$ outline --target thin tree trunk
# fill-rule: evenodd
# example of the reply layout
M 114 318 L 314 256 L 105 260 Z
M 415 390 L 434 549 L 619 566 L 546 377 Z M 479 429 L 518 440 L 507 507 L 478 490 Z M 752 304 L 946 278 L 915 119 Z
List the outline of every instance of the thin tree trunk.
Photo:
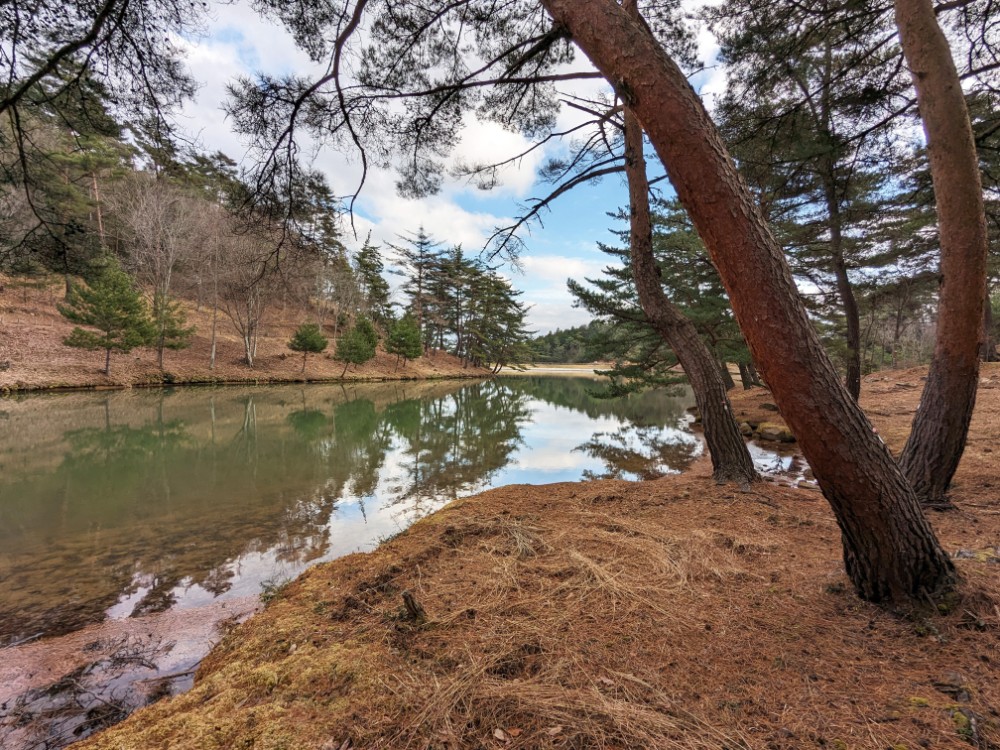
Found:
M 994 323 L 992 311 L 992 306 L 988 289 L 984 300 L 983 339 L 983 344 L 981 354 L 981 360 L 984 362 L 991 362 L 996 361 L 996 342 L 993 333 L 994 327 Z
M 693 325 L 668 298 L 663 290 L 653 252 L 648 180 L 644 155 L 642 130 L 636 117 L 626 108 L 625 115 L 625 159 L 630 201 L 630 247 L 632 271 L 641 306 L 647 318 L 677 357 L 692 387 L 703 422 L 704 433 L 713 465 L 713 477 L 719 481 L 751 482 L 759 478 L 732 412 L 726 385 L 716 361 Z
M 217 344 L 217 325 L 218 305 L 217 294 L 213 306 L 213 310 L 211 332 L 210 363 L 210 370 L 214 370 L 216 362 Z
M 744 390 L 751 390 L 755 385 L 751 374 L 748 365 L 742 362 L 737 362 L 742 383 Z
M 766 387 L 765 383 L 761 379 L 757 370 L 754 363 L 752 361 L 747 363 L 747 368 L 749 373 L 751 377 L 752 383 L 756 386 L 762 387 Z
M 106 376 L 110 376 L 111 349 L 106 347 L 106 353 L 104 373 Z
M 100 243 L 102 248 L 106 247 L 106 239 L 102 211 L 101 201 L 96 173 L 91 173 L 93 191 L 95 202 L 95 207 L 97 224 Z
M 717 360 L 717 367 L 723 382 L 725 389 L 727 392 L 735 388 L 735 382 L 728 368 L 728 365 L 725 361 Z
M 902 468 L 921 501 L 929 505 L 946 504 L 945 494 L 963 453 L 974 406 L 979 373 L 984 299 L 986 292 L 987 241 L 984 204 L 977 153 L 963 91 L 947 40 L 937 21 L 931 0 L 895 0 L 896 22 L 905 59 L 910 69 L 927 143 L 939 228 L 941 282 L 935 349 L 924 391 L 906 444 L 900 458 Z
M 956 578 L 953 564 L 938 542 L 915 495 L 890 454 L 844 386 L 810 322 L 781 248 L 770 232 L 748 188 L 742 182 L 718 132 L 685 76 L 644 24 L 631 20 L 622 6 L 603 0 L 540 0 L 558 24 L 567 30 L 639 119 L 655 147 L 681 200 L 712 256 L 751 351 L 834 512 L 842 532 L 845 567 L 859 595 L 872 601 L 914 600 L 950 587 Z

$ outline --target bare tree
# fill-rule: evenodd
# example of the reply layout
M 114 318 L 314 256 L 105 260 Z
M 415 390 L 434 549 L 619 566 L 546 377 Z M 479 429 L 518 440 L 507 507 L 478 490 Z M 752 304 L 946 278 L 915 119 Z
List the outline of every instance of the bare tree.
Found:
M 258 337 L 264 316 L 274 299 L 277 283 L 273 246 L 257 232 L 231 232 L 223 243 L 225 266 L 220 282 L 222 307 L 242 339 L 246 364 L 252 368 L 256 357 Z
M 154 321 L 157 331 L 158 364 L 162 370 L 171 306 L 173 284 L 178 265 L 192 258 L 200 249 L 200 235 L 203 225 L 197 218 L 205 208 L 205 202 L 187 194 L 179 187 L 165 180 L 157 179 L 148 173 L 138 172 L 117 187 L 110 203 L 123 230 L 123 240 L 128 244 L 132 270 L 138 279 L 152 288 Z

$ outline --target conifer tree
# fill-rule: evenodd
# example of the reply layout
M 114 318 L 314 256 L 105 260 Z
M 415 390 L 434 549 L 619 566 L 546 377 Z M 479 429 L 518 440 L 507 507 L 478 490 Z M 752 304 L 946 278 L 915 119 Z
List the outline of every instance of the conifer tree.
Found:
M 341 376 L 343 378 L 350 364 L 359 365 L 366 363 L 374 357 L 376 349 L 377 337 L 376 333 L 373 342 L 372 335 L 374 328 L 370 322 L 362 318 L 338 340 L 334 356 L 336 360 L 345 363 Z
M 186 325 L 186 315 L 178 300 L 160 294 L 154 296 L 152 313 L 153 341 L 157 348 L 158 365 L 160 370 L 164 370 L 164 360 L 163 356 L 164 348 L 177 351 L 188 347 L 196 327 Z
M 432 278 L 440 263 L 442 250 L 439 243 L 429 236 L 421 225 L 416 234 L 401 238 L 405 243 L 401 245 L 390 245 L 407 276 L 403 289 L 409 300 L 408 308 L 413 314 L 422 334 L 424 345 L 428 344 L 433 333 L 432 322 L 428 313 L 433 306 L 431 292 Z
M 110 363 L 112 351 L 127 353 L 138 347 L 148 345 L 155 334 L 146 304 L 130 278 L 115 260 L 108 260 L 103 270 L 89 287 L 71 286 L 66 304 L 58 306 L 60 313 L 70 321 L 79 325 L 97 329 L 96 333 L 76 326 L 63 343 L 67 346 L 91 350 L 105 350 L 105 375 L 110 375 Z
M 413 317 L 407 314 L 392 324 L 386 344 L 386 351 L 391 354 L 395 354 L 397 358 L 396 362 L 397 368 L 401 357 L 405 368 L 407 361 L 419 358 L 422 353 L 420 331 Z
M 296 330 L 288 345 L 291 350 L 303 353 L 302 372 L 305 372 L 307 358 L 309 353 L 319 354 L 328 347 L 328 339 L 323 335 L 319 325 L 315 323 L 303 323 Z
M 355 258 L 354 265 L 355 274 L 363 296 L 365 308 L 373 321 L 382 326 L 388 325 L 391 319 L 390 296 L 390 288 L 383 275 L 384 266 L 379 247 L 371 242 L 370 232 L 362 247 Z

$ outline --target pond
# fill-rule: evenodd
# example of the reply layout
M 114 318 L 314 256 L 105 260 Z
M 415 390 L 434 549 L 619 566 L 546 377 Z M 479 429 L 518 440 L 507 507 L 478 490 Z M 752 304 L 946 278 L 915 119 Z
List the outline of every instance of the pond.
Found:
M 647 479 L 682 470 L 704 451 L 701 439 L 690 430 L 689 394 L 658 391 L 606 401 L 589 395 L 598 384 L 591 379 L 525 376 L 485 381 L 215 388 L 47 394 L 0 401 L 0 647 L 0 746 L 56 748 L 121 718 L 143 702 L 187 688 L 195 665 L 219 637 L 220 628 L 246 617 L 273 589 L 314 563 L 371 548 L 452 499 L 508 483 L 543 483 L 605 477 Z

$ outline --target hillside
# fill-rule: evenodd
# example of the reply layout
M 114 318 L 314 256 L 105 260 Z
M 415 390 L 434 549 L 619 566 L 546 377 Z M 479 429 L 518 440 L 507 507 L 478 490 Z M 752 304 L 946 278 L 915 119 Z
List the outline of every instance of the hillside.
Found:
M 333 339 L 323 356 L 310 355 L 304 376 L 301 356 L 289 350 L 287 343 L 296 327 L 303 322 L 301 311 L 276 307 L 267 315 L 258 342 L 257 356 L 252 370 L 243 361 L 243 344 L 229 319 L 220 311 L 217 324 L 217 354 L 215 370 L 209 369 L 212 310 L 186 301 L 181 301 L 189 323 L 197 327 L 189 349 L 165 352 L 165 378 L 157 366 L 155 349 L 140 349 L 128 354 L 112 354 L 111 377 L 103 375 L 104 354 L 66 347 L 61 343 L 74 326 L 59 314 L 56 305 L 62 301 L 62 283 L 36 289 L 12 284 L 10 278 L 0 275 L 0 392 L 53 388 L 114 387 L 171 383 L 258 383 L 340 379 L 344 365 L 329 358 L 335 347 Z M 446 353 L 436 352 L 396 369 L 396 358 L 380 349 L 374 359 L 364 365 L 347 369 L 345 380 L 478 377 L 489 375 L 487 370 L 463 367 L 462 362 Z
M 829 508 L 816 491 L 766 482 L 746 492 L 712 482 L 706 460 L 688 473 L 645 483 L 610 481 L 502 488 L 458 501 L 368 554 L 356 554 L 313 568 L 289 586 L 260 614 L 230 633 L 203 663 L 192 691 L 155 704 L 80 746 L 89 750 L 148 748 L 308 748 L 730 748 L 873 750 L 1000 747 L 1000 683 L 995 679 L 1000 635 L 1000 503 L 994 447 L 1000 439 L 1000 365 L 985 367 L 971 439 L 954 486 L 955 512 L 932 514 L 931 521 L 964 578 L 958 598 L 932 611 L 892 613 L 855 598 L 841 562 L 840 535 Z M 921 369 L 878 375 L 865 381 L 864 406 L 892 448 L 899 449 L 920 394 Z M 742 414 L 767 413 L 765 391 L 735 394 L 735 408 Z

